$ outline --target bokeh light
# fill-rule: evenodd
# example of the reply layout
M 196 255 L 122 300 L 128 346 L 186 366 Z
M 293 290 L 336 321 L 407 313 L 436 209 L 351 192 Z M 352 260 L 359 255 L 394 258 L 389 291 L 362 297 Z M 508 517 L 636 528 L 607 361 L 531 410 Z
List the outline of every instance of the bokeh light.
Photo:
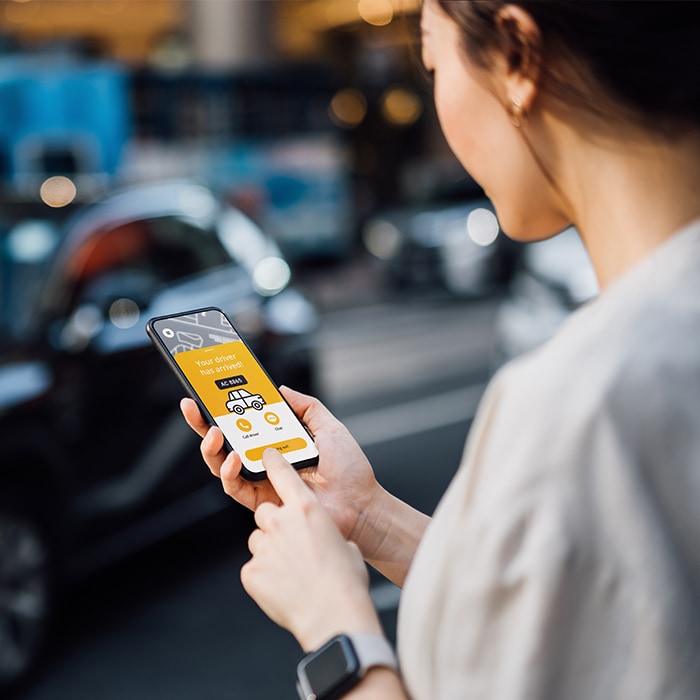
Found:
M 17 224 L 8 235 L 6 242 L 8 252 L 13 260 L 19 263 L 36 264 L 46 259 L 56 246 L 58 234 L 49 222 L 37 220 L 26 220 Z
M 388 0 L 359 0 L 358 5 L 358 11 L 363 20 L 369 24 L 376 26 L 383 26 L 388 25 L 392 21 L 394 14 L 392 3 Z
M 397 256 L 400 251 L 402 243 L 402 239 L 401 234 L 395 225 L 387 221 L 382 220 L 378 220 L 369 225 L 363 233 L 363 240 L 368 251 L 373 255 L 382 260 L 389 260 Z
M 278 293 L 287 286 L 291 278 L 291 271 L 287 262 L 279 257 L 272 256 L 262 259 L 256 266 L 253 271 L 253 282 L 255 287 L 258 292 L 266 296 L 271 296 Z
M 419 119 L 423 111 L 423 103 L 419 96 L 413 91 L 405 88 L 392 88 L 383 95 L 381 103 L 381 111 L 384 119 L 394 126 L 401 127 L 411 126 Z
M 478 208 L 470 213 L 467 220 L 467 228 L 469 236 L 477 245 L 485 247 L 490 245 L 495 242 L 499 232 L 499 224 L 497 218 L 494 213 L 487 209 L 483 208 Z
M 140 310 L 136 302 L 127 298 L 121 298 L 116 300 L 110 305 L 109 312 L 109 317 L 112 324 L 121 329 L 127 329 L 133 327 L 139 321 L 140 315 Z
M 40 196 L 43 202 L 49 206 L 54 208 L 58 208 L 66 206 L 74 200 L 77 194 L 77 190 L 76 186 L 70 178 L 63 176 L 52 176 L 43 182 L 40 188 Z
M 360 91 L 350 88 L 346 88 L 341 90 L 335 94 L 331 101 L 329 108 L 329 113 L 333 122 L 339 126 L 346 128 L 353 128 L 359 125 L 365 118 L 367 111 L 367 102 L 364 96 Z

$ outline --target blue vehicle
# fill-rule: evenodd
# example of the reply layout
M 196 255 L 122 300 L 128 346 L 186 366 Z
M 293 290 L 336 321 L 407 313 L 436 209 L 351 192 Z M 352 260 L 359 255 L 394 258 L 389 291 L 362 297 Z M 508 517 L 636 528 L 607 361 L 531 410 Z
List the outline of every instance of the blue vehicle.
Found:
M 120 67 L 111 63 L 88 63 L 67 57 L 21 56 L 10 55 L 0 59 L 0 100 L 4 107 L 0 114 L 0 163 L 3 179 L 10 185 L 22 189 L 55 174 L 74 176 L 86 175 L 107 178 L 115 174 L 131 129 L 127 77 Z

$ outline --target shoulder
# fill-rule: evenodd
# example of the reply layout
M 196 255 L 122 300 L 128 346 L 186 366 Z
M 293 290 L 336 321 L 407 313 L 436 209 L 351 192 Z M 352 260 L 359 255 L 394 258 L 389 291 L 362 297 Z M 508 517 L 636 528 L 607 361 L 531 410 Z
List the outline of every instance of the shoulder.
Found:
M 494 377 L 474 427 L 467 456 L 479 484 L 495 491 L 532 489 L 583 480 L 607 479 L 617 469 L 688 471 L 694 459 L 700 462 L 700 299 L 700 229 L 697 236 L 681 238 L 639 267 L 593 302 L 576 312 L 554 338 L 537 350 L 507 365 Z
M 506 512 L 503 525 L 516 532 L 534 518 L 547 518 L 569 543 L 582 547 L 581 533 L 626 532 L 625 524 L 636 523 L 642 532 L 651 521 L 663 529 L 670 524 L 689 535 L 700 530 L 700 517 L 695 516 L 698 487 L 695 473 L 700 455 L 700 272 L 697 266 L 693 274 L 665 276 L 659 281 L 644 279 L 616 290 L 576 313 L 557 336 L 539 350 L 506 366 L 493 380 L 464 466 L 470 477 L 471 516 L 489 530 L 493 512 Z M 624 549 L 626 539 L 622 534 L 619 546 Z M 586 536 L 585 547 L 596 543 Z M 656 503 L 653 513 L 648 504 Z
M 700 292 L 700 286 L 692 299 L 684 294 L 660 296 L 625 304 L 608 304 L 602 299 L 573 317 L 560 333 L 541 349 L 511 364 L 495 379 L 497 406 L 494 412 L 498 426 L 506 428 L 523 451 L 542 466 L 556 470 L 577 469 L 607 443 L 642 465 L 659 466 L 662 460 L 682 458 L 684 449 L 700 451 Z
M 537 416 L 537 407 L 561 409 L 550 414 L 550 421 L 567 420 L 587 414 L 624 416 L 634 413 L 639 419 L 664 418 L 661 414 L 675 406 L 685 411 L 685 404 L 695 405 L 700 392 L 700 279 L 700 244 L 665 251 L 665 261 L 654 258 L 599 298 L 574 314 L 555 337 L 538 350 L 514 362 L 498 377 L 504 397 L 514 402 L 529 401 Z

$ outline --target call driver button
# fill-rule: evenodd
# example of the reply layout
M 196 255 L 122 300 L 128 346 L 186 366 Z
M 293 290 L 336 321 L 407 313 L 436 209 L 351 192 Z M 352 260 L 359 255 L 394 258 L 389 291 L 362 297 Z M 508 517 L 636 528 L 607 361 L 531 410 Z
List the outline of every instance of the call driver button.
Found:
M 245 457 L 252 461 L 257 461 L 261 460 L 264 451 L 269 448 L 277 449 L 280 453 L 284 454 L 303 449 L 308 444 L 304 439 L 297 437 L 284 441 L 270 444 L 248 450 L 245 453 Z

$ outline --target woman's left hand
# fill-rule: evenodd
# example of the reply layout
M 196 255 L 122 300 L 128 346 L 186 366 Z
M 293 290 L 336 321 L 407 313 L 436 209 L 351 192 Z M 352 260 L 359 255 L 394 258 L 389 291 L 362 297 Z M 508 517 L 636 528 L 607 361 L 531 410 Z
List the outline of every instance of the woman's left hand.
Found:
M 262 458 L 270 480 L 282 503 L 265 502 L 255 510 L 255 521 L 258 527 L 249 537 L 249 548 L 253 557 L 241 569 L 241 580 L 245 589 L 271 619 L 291 632 L 306 651 L 316 648 L 336 634 L 357 632 L 382 633 L 381 625 L 369 594 L 367 569 L 357 546 L 345 540 L 330 516 L 294 469 L 280 453 L 268 448 Z

